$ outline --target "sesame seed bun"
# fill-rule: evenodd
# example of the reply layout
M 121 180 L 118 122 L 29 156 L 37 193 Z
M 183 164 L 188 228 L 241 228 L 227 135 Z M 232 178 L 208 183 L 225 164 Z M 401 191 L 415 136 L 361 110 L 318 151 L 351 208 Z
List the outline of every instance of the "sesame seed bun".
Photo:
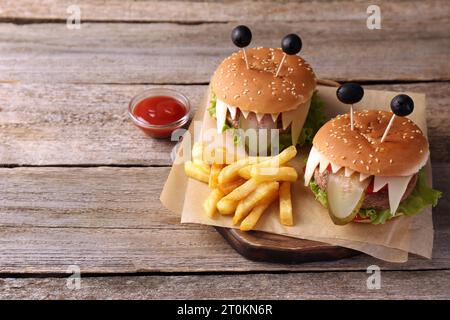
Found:
M 405 176 L 417 173 L 426 163 L 429 155 L 429 149 L 428 142 L 419 127 L 410 120 L 404 117 L 396 117 L 386 139 L 381 144 L 381 138 L 393 114 L 392 112 L 373 110 L 366 110 L 354 113 L 354 132 L 350 127 L 350 114 L 342 114 L 327 122 L 318 132 L 313 141 L 313 146 L 333 163 L 340 166 L 347 167 L 360 173 L 381 176 Z
M 250 69 L 247 69 L 243 52 L 239 50 L 228 57 L 220 64 L 213 76 L 211 83 L 211 87 L 217 98 L 232 106 L 238 107 L 242 110 L 258 113 L 277 113 L 295 109 L 301 104 L 310 99 L 316 86 L 316 79 L 314 73 L 308 63 L 297 55 L 287 55 L 278 76 L 275 75 L 283 56 L 282 50 L 278 48 L 263 48 L 247 48 L 246 52 Z

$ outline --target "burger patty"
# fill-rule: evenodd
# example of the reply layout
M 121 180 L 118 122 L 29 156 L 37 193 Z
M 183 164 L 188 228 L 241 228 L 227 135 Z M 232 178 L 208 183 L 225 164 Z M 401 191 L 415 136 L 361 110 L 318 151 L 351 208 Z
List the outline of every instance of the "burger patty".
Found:
M 373 193 L 367 193 L 365 196 L 361 209 L 368 209 L 383 210 L 389 208 L 389 198 L 387 190 L 380 190 L 379 192 Z M 328 181 L 329 173 L 328 169 L 321 173 L 319 172 L 319 168 L 316 168 L 314 175 L 314 179 L 317 184 L 321 190 L 326 191 Z M 416 173 L 411 179 L 403 196 L 402 196 L 401 202 L 410 196 L 417 182 L 418 175 Z

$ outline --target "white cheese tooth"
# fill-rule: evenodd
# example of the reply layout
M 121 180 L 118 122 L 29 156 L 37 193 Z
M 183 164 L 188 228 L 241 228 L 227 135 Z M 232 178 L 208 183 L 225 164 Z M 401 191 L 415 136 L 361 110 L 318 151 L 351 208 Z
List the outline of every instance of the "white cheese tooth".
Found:
M 374 181 L 373 192 L 377 192 L 381 189 L 387 184 L 388 184 L 389 180 L 390 177 L 380 176 L 374 176 Z
M 391 214 L 392 215 L 394 216 L 397 210 L 400 203 L 401 199 L 405 192 L 407 188 L 409 182 L 412 177 L 412 174 L 411 176 L 399 177 L 390 177 L 389 179 L 388 186 L 389 202 Z
M 304 176 L 305 186 L 308 186 L 311 179 L 317 166 L 319 165 L 321 156 L 319 152 L 313 146 L 310 151 L 306 165 L 305 172 Z
M 255 112 L 258 123 L 261 121 L 265 114 L 261 113 L 256 113 Z
M 233 106 L 228 105 L 228 109 L 230 113 L 232 119 L 234 120 L 236 116 L 237 110 L 237 108 Z
M 248 111 L 240 110 L 245 119 L 247 119 L 248 116 L 250 112 Z
M 292 121 L 291 129 L 291 133 L 292 145 L 296 145 L 300 134 L 308 114 L 310 106 L 311 100 L 307 100 L 304 104 L 300 105 L 297 109 L 293 111 L 294 115 L 293 114 L 294 117 Z
M 361 183 L 363 181 L 372 175 L 368 174 L 360 173 L 360 176 L 359 179 Z
M 335 173 L 337 173 L 342 167 L 336 164 L 332 163 L 331 164 L 332 172 Z
M 291 111 L 286 111 L 281 113 L 282 121 L 282 126 L 283 130 L 287 129 L 287 127 L 291 124 L 292 120 Z
M 272 113 L 271 116 L 274 123 L 276 122 L 280 113 Z
M 350 177 L 355 171 L 347 167 L 345 167 L 344 176 L 346 177 Z
M 320 157 L 320 161 L 319 172 L 322 173 L 325 171 L 330 163 L 330 161 L 328 159 L 321 155 Z
M 223 131 L 223 128 L 225 124 L 226 120 L 227 110 L 228 112 L 227 104 L 226 104 L 220 100 L 217 100 L 216 107 L 216 117 L 217 127 L 217 131 L 220 135 Z

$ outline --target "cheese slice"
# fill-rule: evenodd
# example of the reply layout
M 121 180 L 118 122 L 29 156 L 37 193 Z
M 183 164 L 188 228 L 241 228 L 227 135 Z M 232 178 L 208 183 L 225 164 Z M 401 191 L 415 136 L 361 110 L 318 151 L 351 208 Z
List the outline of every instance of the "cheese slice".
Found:
M 368 174 L 360 173 L 360 177 L 359 179 L 361 183 L 363 181 L 372 175 Z
M 237 108 L 233 106 L 228 105 L 228 109 L 230 113 L 232 119 L 234 120 L 236 116 L 237 110 Z
M 391 215 L 395 215 L 396 212 L 400 203 L 401 199 L 404 194 L 406 190 L 412 175 L 410 176 L 400 177 L 390 177 L 388 185 L 389 201 Z
M 344 176 L 346 177 L 350 177 L 355 171 L 347 167 L 345 167 L 345 169 Z
M 248 116 L 250 112 L 248 111 L 241 110 L 241 112 L 245 119 L 247 119 Z
M 316 148 L 312 147 L 310 152 L 308 158 L 305 170 L 304 179 L 304 186 L 308 186 L 311 179 L 313 175 L 315 170 L 319 164 L 322 156 L 321 155 Z
M 216 117 L 217 127 L 217 131 L 220 135 L 223 131 L 223 128 L 226 122 L 226 117 L 228 109 L 228 105 L 221 101 L 222 100 L 217 100 L 216 105 Z
M 291 124 L 291 132 L 292 144 L 296 146 L 301 131 L 303 127 L 305 121 L 310 107 L 311 99 L 300 105 L 294 110 L 282 112 L 282 126 L 284 130 Z
M 256 118 L 259 124 L 260 120 L 261 121 L 265 114 L 261 113 L 256 113 Z
M 389 204 L 391 213 L 394 216 L 396 212 L 403 196 L 412 177 L 412 175 L 409 176 L 375 176 L 374 181 L 373 192 L 377 192 L 387 185 L 388 187 Z
M 321 155 L 320 157 L 320 161 L 319 172 L 322 173 L 325 171 L 330 163 L 330 161 L 328 159 Z
M 332 172 L 335 173 L 336 173 L 343 167 L 336 164 L 332 163 L 331 163 Z
M 280 113 L 272 113 L 271 115 L 273 122 L 276 122 Z
M 390 177 L 380 176 L 374 176 L 374 181 L 373 192 L 377 192 L 381 189 L 387 184 L 388 184 L 389 180 Z

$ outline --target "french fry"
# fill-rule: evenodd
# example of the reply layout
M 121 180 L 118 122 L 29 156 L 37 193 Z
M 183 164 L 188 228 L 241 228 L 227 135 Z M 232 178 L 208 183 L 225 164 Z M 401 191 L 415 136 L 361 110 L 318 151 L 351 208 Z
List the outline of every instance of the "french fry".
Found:
M 224 199 L 230 200 L 239 201 L 246 197 L 257 188 L 258 184 L 258 183 L 255 179 L 251 179 L 249 180 L 248 180 L 243 184 L 235 189 L 224 197 Z
M 201 160 L 194 160 L 193 163 L 202 170 L 205 174 L 209 175 L 211 170 L 211 168 L 209 164 Z
M 211 168 L 209 178 L 209 187 L 212 189 L 214 189 L 218 187 L 218 176 L 224 165 L 220 164 L 213 163 L 211 166 Z
M 237 206 L 235 214 L 233 218 L 233 224 L 237 224 L 248 215 L 251 210 L 266 199 L 274 195 L 272 194 L 278 192 L 279 184 L 278 182 L 263 182 L 247 197 L 241 200 Z
M 202 167 L 190 161 L 186 161 L 184 166 L 185 172 L 187 176 L 202 182 L 208 183 L 209 181 L 209 174 L 205 173 L 205 172 L 202 168 Z
M 206 200 L 203 205 L 203 207 L 207 216 L 211 218 L 214 216 L 217 211 L 217 204 L 224 194 L 223 193 L 220 189 L 217 188 L 212 190 L 210 194 Z
M 265 211 L 277 197 L 278 193 L 276 192 L 274 193 L 273 193 L 271 197 L 261 203 L 253 208 L 251 212 L 245 218 L 241 223 L 240 228 L 240 230 L 244 231 L 248 231 L 253 229 L 256 225 L 262 215 Z
M 218 186 L 222 191 L 224 194 L 228 194 L 246 182 L 246 180 L 241 178 L 238 179 L 230 182 L 220 184 L 219 182 Z
M 217 208 L 221 215 L 229 215 L 234 214 L 238 205 L 239 201 L 236 201 L 222 198 L 217 204 Z
M 292 204 L 291 197 L 291 183 L 289 182 L 283 182 L 280 184 L 279 193 L 279 199 L 280 197 L 279 203 L 280 221 L 283 225 L 292 226 L 293 224 Z
M 261 161 L 256 164 L 243 166 L 243 167 L 239 169 L 239 173 L 238 174 L 242 177 L 246 179 L 251 179 L 251 171 L 253 167 L 279 167 L 286 163 L 296 156 L 297 152 L 295 146 L 290 146 L 284 150 L 278 155 L 265 160 Z
M 298 177 L 297 171 L 292 167 L 282 167 L 278 168 L 268 167 L 253 167 L 251 170 L 251 176 L 256 182 L 273 181 L 284 181 L 295 182 Z
M 243 167 L 250 163 L 251 159 L 249 158 L 243 158 L 223 168 L 218 177 L 219 184 L 227 183 L 236 179 L 239 177 L 239 170 Z

